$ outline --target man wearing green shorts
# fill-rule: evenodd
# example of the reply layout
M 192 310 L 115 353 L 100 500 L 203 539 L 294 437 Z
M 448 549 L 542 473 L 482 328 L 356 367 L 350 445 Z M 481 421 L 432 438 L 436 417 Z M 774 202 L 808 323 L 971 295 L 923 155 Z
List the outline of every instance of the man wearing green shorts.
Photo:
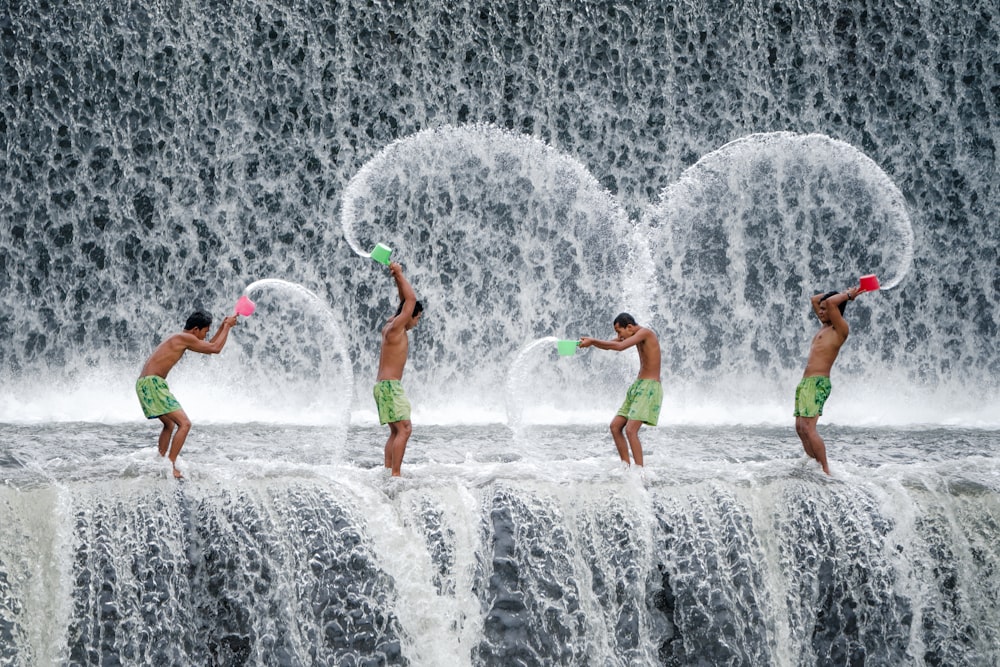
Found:
M 217 354 L 223 349 L 230 329 L 237 324 L 237 317 L 233 315 L 225 318 L 210 342 L 205 340 L 212 322 L 212 316 L 202 311 L 197 311 L 188 318 L 183 331 L 170 336 L 157 347 L 146 362 L 136 383 L 136 392 L 145 416 L 149 419 L 159 419 L 163 425 L 158 441 L 159 456 L 168 456 L 171 463 L 174 477 L 181 480 L 182 476 L 176 465 L 177 458 L 191 427 L 191 422 L 170 390 L 166 382 L 166 376 L 187 350 L 208 354 Z
M 403 274 L 401 265 L 393 261 L 388 268 L 397 286 L 400 302 L 395 315 L 383 326 L 378 377 L 372 393 L 379 413 L 380 424 L 389 424 L 390 432 L 384 450 L 385 468 L 390 470 L 392 476 L 401 476 L 401 465 L 407 443 L 412 431 L 410 416 L 410 404 L 403 391 L 401 381 L 408 355 L 408 331 L 416 327 L 422 314 L 423 307 L 417 299 L 414 290 Z
M 814 295 L 811 300 L 813 311 L 823 325 L 814 336 L 803 377 L 796 389 L 795 404 L 796 431 L 807 455 L 818 462 L 825 473 L 829 474 L 825 444 L 817 430 L 817 422 L 823 411 L 823 407 L 831 391 L 830 372 L 840 350 L 849 335 L 849 327 L 843 316 L 847 301 L 854 299 L 860 291 L 860 287 L 855 287 L 842 292 L 832 292 Z
M 624 403 L 610 424 L 610 430 L 621 460 L 630 465 L 629 447 L 636 466 L 644 466 L 643 452 L 639 436 L 639 430 L 643 424 L 657 425 L 662 399 L 662 387 L 660 379 L 661 357 L 659 342 L 655 333 L 647 328 L 639 326 L 629 313 L 620 313 L 613 322 L 616 339 L 608 341 L 587 337 L 581 338 L 580 348 L 593 347 L 605 350 L 622 351 L 634 346 L 639 354 L 640 367 L 637 379 L 629 388 Z
M 156 375 L 148 375 L 139 378 L 136 383 L 136 391 L 146 419 L 153 419 L 172 412 L 183 409 L 170 390 L 164 378 Z
M 380 424 L 382 425 L 395 423 L 403 421 L 410 421 L 411 405 L 405 394 L 400 381 L 396 380 L 382 380 L 375 383 L 373 390 L 373 395 L 377 406 Z
M 628 421 L 636 421 L 653 426 L 657 424 L 663 395 L 661 383 L 657 380 L 643 379 L 637 379 L 632 383 L 627 392 L 625 400 L 616 416 L 624 418 Z
M 795 406 L 794 417 L 812 418 L 822 416 L 823 412 L 823 407 L 832 390 L 832 384 L 829 377 L 823 376 L 809 376 L 802 379 L 796 388 L 795 397 Z

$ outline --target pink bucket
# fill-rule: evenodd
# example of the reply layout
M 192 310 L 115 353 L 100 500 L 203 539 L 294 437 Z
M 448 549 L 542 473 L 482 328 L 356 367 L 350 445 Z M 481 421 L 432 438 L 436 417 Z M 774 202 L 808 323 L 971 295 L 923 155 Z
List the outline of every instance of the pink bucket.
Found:
M 246 317 L 252 315 L 255 311 L 255 303 L 245 295 L 239 298 L 236 304 L 235 309 L 236 314 Z

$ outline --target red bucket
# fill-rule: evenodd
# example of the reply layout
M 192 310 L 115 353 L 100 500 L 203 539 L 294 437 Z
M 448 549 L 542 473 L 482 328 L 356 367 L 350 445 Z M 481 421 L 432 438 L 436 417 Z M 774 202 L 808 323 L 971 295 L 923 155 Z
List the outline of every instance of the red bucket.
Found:
M 880 289 L 879 281 L 875 275 L 867 275 L 859 278 L 860 291 L 864 292 L 875 291 Z

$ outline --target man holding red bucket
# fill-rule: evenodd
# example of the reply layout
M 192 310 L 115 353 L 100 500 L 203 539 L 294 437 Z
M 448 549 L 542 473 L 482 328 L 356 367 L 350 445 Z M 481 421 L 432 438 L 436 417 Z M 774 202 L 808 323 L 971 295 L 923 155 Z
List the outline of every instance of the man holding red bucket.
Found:
M 849 334 L 849 326 L 843 316 L 847 302 L 853 300 L 863 291 L 873 291 L 879 288 L 877 279 L 874 275 L 861 277 L 859 285 L 842 292 L 830 292 L 813 296 L 811 302 L 814 313 L 823 325 L 813 338 L 803 377 L 796 389 L 795 404 L 796 431 L 807 455 L 819 463 L 826 474 L 830 474 L 827 460 L 825 444 L 817 430 L 818 417 L 822 415 L 824 405 L 831 392 L 830 372 L 841 348 Z

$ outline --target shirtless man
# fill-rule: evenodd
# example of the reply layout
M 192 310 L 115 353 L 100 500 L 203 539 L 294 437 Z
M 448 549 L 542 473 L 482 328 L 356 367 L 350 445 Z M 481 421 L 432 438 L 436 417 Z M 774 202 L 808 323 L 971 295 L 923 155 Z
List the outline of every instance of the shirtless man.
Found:
M 401 465 L 407 443 L 412 431 L 410 418 L 411 406 L 403 391 L 401 381 L 408 354 L 408 331 L 416 327 L 422 314 L 423 308 L 412 287 L 404 276 L 400 264 L 393 262 L 388 266 L 397 286 L 400 303 L 395 315 L 384 326 L 381 333 L 382 342 L 377 380 L 372 392 L 378 409 L 380 424 L 389 424 L 390 432 L 384 450 L 385 468 L 390 469 L 392 476 L 401 476 Z
M 796 388 L 795 405 L 796 431 L 807 455 L 819 463 L 826 474 L 830 475 L 824 442 L 817 432 L 817 420 L 822 414 L 823 406 L 831 392 L 830 372 L 841 348 L 849 334 L 849 326 L 843 316 L 847 301 L 852 300 L 861 292 L 860 287 L 854 287 L 842 292 L 830 292 L 813 296 L 810 302 L 815 314 L 823 325 L 813 338 L 803 378 Z
M 625 401 L 609 426 L 621 460 L 630 465 L 629 445 L 636 465 L 644 466 L 642 446 L 638 434 L 643 423 L 656 426 L 662 401 L 662 388 L 660 378 L 661 356 L 658 338 L 652 330 L 638 326 L 634 318 L 628 313 L 620 313 L 612 323 L 617 336 L 615 340 L 607 341 L 586 337 L 581 338 L 580 348 L 593 347 L 605 350 L 622 351 L 634 346 L 639 354 L 640 367 L 637 379 L 628 390 Z
M 177 458 L 191 427 L 191 422 L 170 390 L 165 380 L 166 376 L 187 350 L 207 354 L 217 354 L 223 349 L 230 329 L 238 323 L 235 315 L 224 318 L 222 324 L 209 342 L 205 340 L 212 322 L 212 316 L 202 311 L 197 311 L 188 318 L 183 332 L 171 335 L 156 348 L 146 362 L 136 383 L 136 392 L 145 415 L 149 419 L 158 418 L 164 425 L 159 437 L 158 446 L 160 456 L 169 455 L 175 478 L 181 479 L 182 475 L 176 466 Z

